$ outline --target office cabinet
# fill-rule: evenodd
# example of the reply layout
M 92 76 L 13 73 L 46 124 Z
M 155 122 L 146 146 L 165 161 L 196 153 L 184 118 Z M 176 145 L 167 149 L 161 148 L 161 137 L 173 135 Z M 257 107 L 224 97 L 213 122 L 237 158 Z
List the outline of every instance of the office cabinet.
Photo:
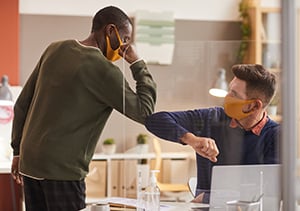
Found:
M 88 198 L 98 198 L 105 197 L 110 193 L 109 195 L 115 197 L 127 197 L 132 198 L 136 197 L 136 180 L 137 164 L 137 160 L 115 160 L 101 161 L 97 160 L 91 162 L 89 168 L 89 172 L 86 178 L 86 194 Z M 109 187 L 107 184 L 108 180 L 107 176 L 107 168 L 109 168 L 110 176 L 109 180 L 111 184 Z
M 22 206 L 23 202 L 22 188 L 21 185 L 16 184 L 9 173 L 1 173 L 0 176 L 0 210 L 7 211 L 13 210 L 14 211 L 21 211 L 23 210 Z
M 253 63 L 261 64 L 273 72 L 280 72 L 281 60 L 281 15 L 280 8 L 267 8 L 261 7 L 258 2 L 256 5 L 249 6 L 248 10 L 250 21 L 250 25 L 249 52 L 247 59 L 246 57 L 246 62 Z
M 134 198 L 136 197 L 137 185 L 137 160 L 115 160 L 111 162 L 115 164 L 113 164 L 112 173 L 112 185 L 112 196 L 118 196 L 123 197 Z
M 161 179 L 160 181 L 164 183 L 179 184 L 187 184 L 188 180 L 190 177 L 188 170 L 189 166 L 188 160 L 184 159 L 164 159 L 162 162 L 161 175 Z
M 107 184 L 106 179 L 106 172 L 107 162 L 105 161 L 91 161 L 90 165 L 89 166 L 89 172 L 85 180 L 86 184 L 86 196 L 89 198 L 98 198 L 105 197 L 106 195 L 106 188 Z
M 94 157 L 89 167 L 89 172 L 85 180 L 86 182 L 86 193 L 88 198 L 119 197 L 135 198 L 137 190 L 137 174 L 138 160 L 144 159 L 148 161 L 149 167 L 152 170 L 155 163 L 155 153 L 137 154 L 130 154 L 116 153 L 111 155 L 97 154 Z M 174 183 L 181 181 L 185 184 L 189 177 L 188 173 L 189 163 L 189 154 L 185 153 L 162 153 L 162 164 L 161 171 L 159 175 L 159 180 L 163 182 Z

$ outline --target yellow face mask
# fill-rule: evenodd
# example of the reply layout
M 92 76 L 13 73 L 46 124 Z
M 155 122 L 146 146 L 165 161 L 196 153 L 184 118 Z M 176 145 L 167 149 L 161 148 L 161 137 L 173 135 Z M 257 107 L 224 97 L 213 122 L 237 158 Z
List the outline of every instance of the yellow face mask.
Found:
M 256 100 L 243 100 L 232 97 L 231 97 L 227 95 L 224 100 L 224 110 L 227 115 L 232 118 L 238 120 L 240 120 L 246 117 L 247 117 L 255 111 L 246 112 L 248 113 L 243 112 L 243 107 L 246 105 L 251 103 L 255 101 Z
M 109 37 L 107 35 L 106 38 L 107 46 L 106 55 L 107 59 L 111 61 L 115 61 L 121 58 L 121 57 L 118 52 L 119 52 L 120 46 L 123 45 L 122 41 L 118 32 L 117 29 L 115 29 L 116 35 L 119 42 L 120 43 L 118 48 L 114 50 L 112 49 Z

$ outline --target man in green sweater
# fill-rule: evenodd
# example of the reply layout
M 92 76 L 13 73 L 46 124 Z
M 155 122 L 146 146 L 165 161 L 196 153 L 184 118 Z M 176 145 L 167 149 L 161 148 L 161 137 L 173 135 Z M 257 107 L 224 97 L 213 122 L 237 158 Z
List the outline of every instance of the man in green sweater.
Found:
M 156 100 L 156 85 L 147 69 L 145 62 L 138 57 L 131 43 L 133 25 L 129 17 L 121 10 L 111 5 L 98 11 L 94 17 L 90 35 L 84 41 L 69 40 L 54 42 L 45 50 L 17 100 L 14 109 L 14 116 L 11 147 L 12 145 L 14 156 L 11 171 L 16 182 L 24 184 L 26 211 L 54 211 L 59 210 L 72 211 L 83 209 L 85 205 L 85 184 L 84 180 L 98 140 L 107 120 L 114 109 L 135 121 L 144 124 L 145 118 L 153 112 Z M 136 91 L 132 90 L 120 69 L 111 62 L 122 57 L 129 63 L 133 78 L 136 82 Z

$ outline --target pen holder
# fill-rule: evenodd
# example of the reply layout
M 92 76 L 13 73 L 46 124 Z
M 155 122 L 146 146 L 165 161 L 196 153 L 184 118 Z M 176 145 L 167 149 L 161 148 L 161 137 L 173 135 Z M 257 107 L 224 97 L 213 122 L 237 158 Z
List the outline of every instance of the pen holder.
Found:
M 240 201 L 234 200 L 236 201 L 230 201 L 226 203 L 226 211 L 260 211 L 260 202 L 248 202 Z

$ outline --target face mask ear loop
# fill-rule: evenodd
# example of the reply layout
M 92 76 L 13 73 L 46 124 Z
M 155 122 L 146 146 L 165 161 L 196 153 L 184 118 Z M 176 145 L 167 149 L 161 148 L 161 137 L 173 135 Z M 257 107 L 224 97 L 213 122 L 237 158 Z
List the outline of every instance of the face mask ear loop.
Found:
M 122 105 L 123 113 L 122 111 L 123 116 L 122 121 L 122 136 L 125 141 L 126 130 L 125 123 L 126 125 L 125 117 L 124 117 L 126 112 L 125 111 L 126 108 L 125 103 L 126 100 L 125 96 L 126 92 L 125 85 L 126 81 L 125 78 L 125 74 L 126 62 L 125 57 L 127 49 L 128 48 L 126 48 L 123 53 L 122 58 L 122 72 L 123 76 L 122 85 L 123 90 L 122 97 Z M 126 142 L 125 145 L 124 147 L 126 147 Z
M 123 80 L 123 85 L 122 83 L 123 90 L 123 95 L 122 93 L 123 100 L 122 98 L 123 106 L 123 115 L 125 115 L 125 74 L 126 62 L 125 57 L 127 49 L 128 48 L 126 48 L 123 53 L 122 58 L 122 66 Z

